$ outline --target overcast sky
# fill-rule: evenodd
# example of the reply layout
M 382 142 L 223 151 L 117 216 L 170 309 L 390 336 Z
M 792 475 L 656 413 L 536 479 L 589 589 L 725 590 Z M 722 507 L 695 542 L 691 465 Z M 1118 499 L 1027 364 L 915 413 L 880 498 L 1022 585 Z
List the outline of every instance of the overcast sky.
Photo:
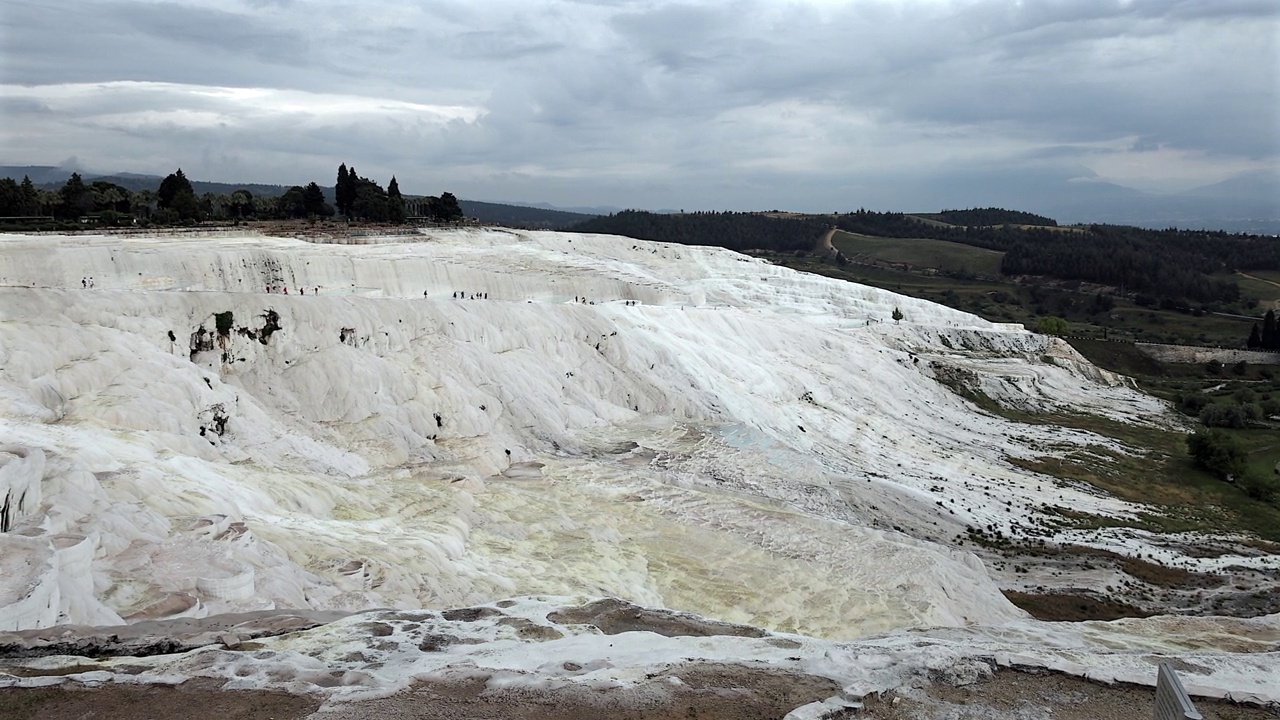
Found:
M 72 164 L 87 170 L 165 174 L 180 166 L 192 179 L 332 185 L 340 161 L 385 185 L 394 173 L 405 193 L 453 192 L 463 198 L 651 208 L 841 210 L 860 206 L 911 211 L 998 203 L 1010 187 L 1107 182 L 1168 193 L 1280 166 L 1280 0 L 859 0 L 668 2 L 645 0 L 363 0 L 338 3 L 314 0 L 0 0 L 0 164 Z

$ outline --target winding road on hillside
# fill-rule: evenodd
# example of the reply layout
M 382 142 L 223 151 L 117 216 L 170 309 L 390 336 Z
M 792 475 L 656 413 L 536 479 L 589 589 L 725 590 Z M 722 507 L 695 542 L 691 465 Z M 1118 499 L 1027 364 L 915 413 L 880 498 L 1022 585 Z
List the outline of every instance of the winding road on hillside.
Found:
M 832 243 L 832 238 L 839 228 L 832 226 L 819 240 L 815 248 L 815 252 L 824 253 L 828 255 L 834 254 L 836 251 Z

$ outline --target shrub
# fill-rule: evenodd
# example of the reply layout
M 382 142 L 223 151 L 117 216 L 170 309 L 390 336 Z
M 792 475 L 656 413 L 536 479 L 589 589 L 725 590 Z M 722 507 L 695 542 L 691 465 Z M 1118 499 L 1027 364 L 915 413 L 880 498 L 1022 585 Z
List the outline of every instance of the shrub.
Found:
M 1198 416 L 1199 421 L 1207 427 L 1245 428 L 1247 422 L 1247 416 L 1245 410 L 1239 405 L 1231 405 L 1220 403 L 1213 403 L 1203 407 Z
M 1180 395 L 1178 401 L 1178 406 L 1181 412 L 1190 416 L 1198 417 L 1202 409 L 1210 402 L 1209 398 L 1200 393 L 1192 393 L 1190 394 Z
M 1198 431 L 1187 437 L 1188 450 L 1195 464 L 1226 480 L 1229 475 L 1238 478 L 1243 477 L 1247 462 L 1247 454 L 1236 439 L 1219 430 L 1211 429 L 1204 431 Z
M 1247 496 L 1258 501 L 1270 503 L 1280 497 L 1280 478 L 1256 473 L 1247 472 L 1237 478 L 1236 484 Z
M 230 310 L 225 312 L 215 313 L 215 322 L 218 335 L 229 336 L 234 323 L 233 314 Z
M 1246 420 L 1250 422 L 1257 422 L 1263 420 L 1263 412 L 1261 406 L 1256 403 L 1247 403 L 1240 406 L 1244 412 Z
M 1280 415 L 1280 400 L 1267 398 L 1260 406 L 1265 417 Z
M 1062 336 L 1067 334 L 1069 327 L 1067 321 L 1061 317 L 1053 316 L 1041 317 L 1036 326 L 1036 332 L 1043 334 Z

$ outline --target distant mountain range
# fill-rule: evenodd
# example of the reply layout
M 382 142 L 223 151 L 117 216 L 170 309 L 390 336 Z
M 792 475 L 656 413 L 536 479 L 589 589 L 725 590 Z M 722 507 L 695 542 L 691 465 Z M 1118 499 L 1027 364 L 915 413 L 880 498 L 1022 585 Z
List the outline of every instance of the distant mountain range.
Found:
M 919 198 L 914 208 L 949 209 L 995 206 L 1031 212 L 1056 219 L 1061 224 L 1095 223 L 1127 225 L 1157 229 L 1172 227 L 1196 230 L 1205 229 L 1280 235 L 1280 170 L 1254 172 L 1175 194 L 1151 193 L 1090 177 L 1087 169 L 1080 168 L 1078 172 L 1045 172 L 1034 169 L 1011 173 L 958 172 L 922 180 L 909 193 Z
M 25 175 L 37 186 L 46 189 L 56 189 L 64 184 L 73 172 L 79 172 L 85 182 L 100 181 L 110 182 L 132 191 L 157 190 L 164 177 L 132 173 L 121 173 L 101 174 L 48 166 L 0 166 L 0 177 L 10 177 L 20 181 Z M 267 184 L 243 183 L 238 184 L 191 180 L 192 188 L 198 196 L 207 193 L 229 194 L 239 189 L 246 189 L 255 195 L 273 197 L 282 195 L 290 186 Z M 331 200 L 332 188 L 328 188 L 327 192 Z
M 1061 222 L 1092 222 L 1124 224 L 1155 228 L 1176 227 L 1188 229 L 1209 229 L 1262 234 L 1280 234 L 1280 171 L 1260 171 L 1170 195 L 1156 195 L 1109 183 L 1095 182 L 1073 183 L 1080 186 L 1045 203 L 1053 216 Z
M 933 210 L 996 206 L 1029 211 L 1056 219 L 1060 224 L 1101 223 L 1157 228 L 1207 229 L 1280 235 L 1280 169 L 1246 174 L 1176 194 L 1154 194 L 1099 180 L 1032 175 L 999 178 L 956 175 L 927 182 L 919 187 L 917 207 Z M 559 207 L 546 203 L 514 203 L 459 200 L 466 215 L 483 220 L 533 228 L 560 229 L 592 217 L 618 212 L 616 207 Z M 37 185 L 52 190 L 64 184 L 73 170 L 54 166 L 0 166 L 0 177 L 22 178 L 25 174 Z M 228 194 L 241 187 L 261 196 L 283 195 L 289 186 L 251 183 L 225 183 L 191 180 L 195 192 Z M 157 189 L 162 177 L 130 173 L 100 174 L 80 171 L 86 181 L 105 180 L 133 190 Z M 332 203 L 333 187 L 324 187 L 327 199 Z M 849 210 L 857 205 L 856 199 L 851 199 Z

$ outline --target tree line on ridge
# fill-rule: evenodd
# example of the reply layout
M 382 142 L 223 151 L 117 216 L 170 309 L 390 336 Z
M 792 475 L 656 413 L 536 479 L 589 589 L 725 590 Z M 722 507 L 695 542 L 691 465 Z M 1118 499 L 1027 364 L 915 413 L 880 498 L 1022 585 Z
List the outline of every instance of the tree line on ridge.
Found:
M 571 228 L 576 231 L 619 234 L 640 239 L 721 246 L 735 250 L 786 253 L 811 250 L 822 233 L 833 226 L 852 233 L 891 238 L 943 240 L 1002 252 L 1001 276 L 1039 276 L 1117 288 L 1121 294 L 1134 296 L 1137 304 L 1189 310 L 1201 306 L 1223 306 L 1241 301 L 1239 286 L 1230 275 L 1239 270 L 1280 270 L 1280 243 L 1271 237 L 1215 231 L 1163 230 L 1097 224 L 1059 228 L 1054 220 L 1022 212 L 986 208 L 968 211 L 951 211 L 923 217 L 977 220 L 992 224 L 955 225 L 924 221 L 910 214 L 864 210 L 820 216 L 772 217 L 764 214 L 720 212 L 667 214 L 630 210 L 591 219 Z
M 160 225 L 193 224 L 197 222 L 340 217 L 356 221 L 402 223 L 412 218 L 454 223 L 464 216 L 455 195 L 446 191 L 439 196 L 404 197 L 394 175 L 385 189 L 375 181 L 360 176 L 344 163 L 339 168 L 333 204 L 328 201 L 325 190 L 315 182 L 289 188 L 279 195 L 254 194 L 244 187 L 229 193 L 206 193 L 198 195 L 181 168 L 163 178 L 155 189 L 132 190 L 103 179 L 88 183 L 76 172 L 56 191 L 37 187 L 25 175 L 20 183 L 12 178 L 0 178 L 0 218 L 51 219 L 73 223 L 87 219 L 102 225 Z

